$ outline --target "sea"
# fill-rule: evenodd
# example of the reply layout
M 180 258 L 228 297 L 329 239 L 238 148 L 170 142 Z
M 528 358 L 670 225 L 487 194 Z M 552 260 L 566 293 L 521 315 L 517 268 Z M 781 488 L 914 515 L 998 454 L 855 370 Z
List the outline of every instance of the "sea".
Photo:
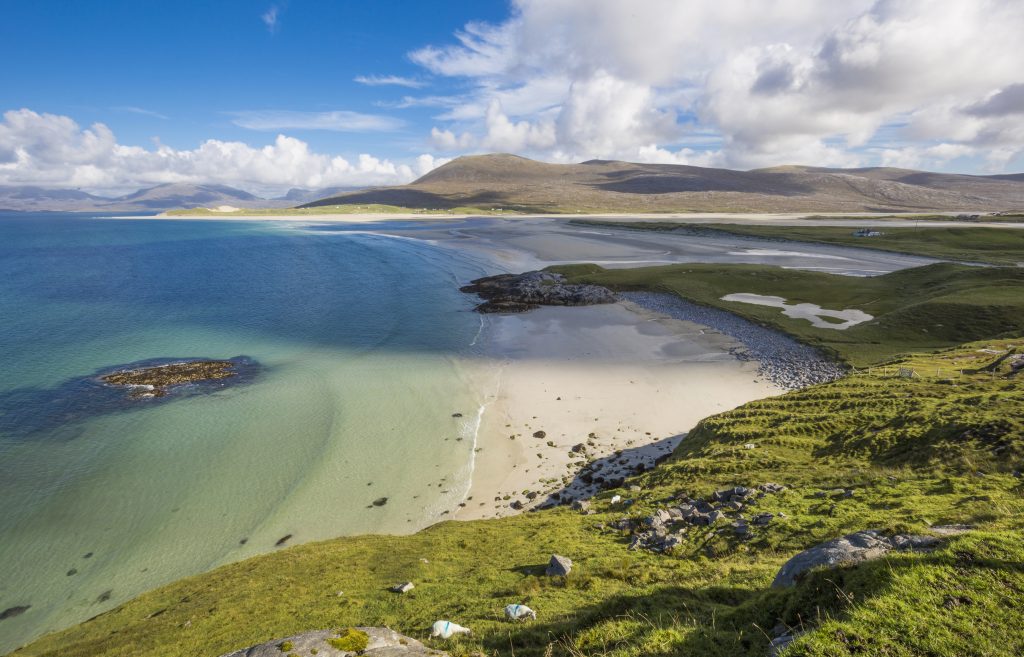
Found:
M 0 616 L 0 653 L 108 610 L 150 588 L 230 562 L 292 545 L 344 535 L 411 532 L 443 519 L 465 498 L 471 480 L 482 396 L 470 366 L 484 324 L 459 286 L 486 272 L 488 264 L 427 241 L 385 236 L 357 225 L 98 217 L 91 215 L 0 213 Z M 128 364 L 193 359 L 240 359 L 252 365 L 238 381 L 210 388 L 187 387 L 160 399 L 132 399 L 103 389 L 97 375 Z

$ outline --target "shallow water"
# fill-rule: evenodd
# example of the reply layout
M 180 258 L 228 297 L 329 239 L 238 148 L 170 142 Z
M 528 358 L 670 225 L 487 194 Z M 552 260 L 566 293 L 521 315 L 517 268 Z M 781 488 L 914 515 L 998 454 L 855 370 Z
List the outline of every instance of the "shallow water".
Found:
M 484 272 L 480 265 L 429 244 L 354 231 L 317 231 L 290 224 L 195 221 L 116 220 L 54 215 L 0 215 L 0 518 L 0 609 L 31 604 L 24 614 L 0 621 L 0 653 L 43 633 L 86 619 L 157 585 L 268 550 L 289 533 L 288 545 L 345 534 L 412 531 L 441 518 L 465 496 L 480 400 L 458 358 L 470 354 L 481 323 L 457 285 Z M 152 403 L 105 405 L 82 400 L 77 383 L 111 366 L 157 358 L 229 358 L 243 354 L 260 366 L 246 383 Z

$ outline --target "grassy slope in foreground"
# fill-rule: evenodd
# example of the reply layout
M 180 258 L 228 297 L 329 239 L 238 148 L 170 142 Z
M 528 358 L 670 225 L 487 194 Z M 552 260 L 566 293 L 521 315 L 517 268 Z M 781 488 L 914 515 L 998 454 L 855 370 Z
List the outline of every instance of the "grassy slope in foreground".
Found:
M 778 623 L 809 630 L 785 655 L 851 656 L 972 655 L 1011 657 L 1024 652 L 1019 603 L 1024 591 L 1024 503 L 1021 480 L 1012 474 L 1024 459 L 1023 375 L 1008 377 L 1009 361 L 981 348 L 1022 349 L 1024 339 L 971 345 L 903 363 L 924 373 L 939 368 L 969 370 L 956 386 L 925 378 L 904 379 L 863 373 L 829 384 L 751 403 L 700 423 L 669 462 L 626 483 L 642 485 L 642 492 L 607 491 L 594 501 L 595 515 L 585 516 L 561 508 L 496 520 L 442 523 L 412 536 L 345 538 L 291 548 L 224 567 L 153 591 L 89 622 L 49 636 L 14 654 L 21 656 L 213 657 L 229 650 L 311 629 L 362 624 L 386 625 L 462 656 L 475 653 L 510 655 L 765 657 L 770 629 Z M 725 486 L 781 482 L 788 490 L 765 498 L 752 510 L 787 514 L 741 541 L 727 524 L 689 528 L 673 555 L 628 550 L 628 535 L 609 526 L 624 516 L 641 518 L 681 491 L 700 497 Z M 768 588 L 776 570 L 795 552 L 825 540 L 868 527 L 913 532 L 948 523 L 969 523 L 979 528 L 928 554 L 896 554 L 876 562 L 815 573 L 790 590 Z M 475 634 L 456 643 L 427 640 L 428 625 L 442 617 L 471 627 Z M 500 608 L 515 601 L 538 610 L 539 621 L 512 625 L 500 619 Z M 576 567 L 567 579 L 543 577 L 543 568 L 552 551 L 572 557 Z M 389 593 L 385 587 L 410 579 L 417 587 L 405 596 Z M 853 489 L 851 498 L 819 498 L 815 493 L 839 487 Z M 631 508 L 611 507 L 608 498 L 615 492 L 637 499 Z
M 776 328 L 835 354 L 857 367 L 879 362 L 904 352 L 943 348 L 968 340 L 984 339 L 1024 331 L 1024 268 L 978 267 L 941 263 L 868 278 L 861 278 L 759 265 L 684 264 L 626 269 L 604 269 L 595 265 L 556 266 L 550 269 L 569 275 L 571 282 L 590 282 L 618 289 L 641 289 L 670 292 L 705 305 L 723 308 L 758 323 Z M 751 293 L 784 297 L 788 303 L 813 303 L 829 309 L 860 309 L 876 319 L 844 330 L 816 328 L 806 320 L 787 317 L 777 308 L 720 300 L 729 293 Z
M 826 226 L 767 226 L 724 224 L 690 224 L 683 222 L 641 222 L 577 221 L 584 224 L 621 227 L 630 229 L 672 231 L 680 229 L 697 233 L 712 231 L 747 237 L 838 245 L 918 255 L 940 259 L 1010 266 L 1024 264 L 1024 230 L 980 227 L 929 227 L 923 228 L 875 226 L 883 235 L 874 237 L 855 237 L 855 228 Z

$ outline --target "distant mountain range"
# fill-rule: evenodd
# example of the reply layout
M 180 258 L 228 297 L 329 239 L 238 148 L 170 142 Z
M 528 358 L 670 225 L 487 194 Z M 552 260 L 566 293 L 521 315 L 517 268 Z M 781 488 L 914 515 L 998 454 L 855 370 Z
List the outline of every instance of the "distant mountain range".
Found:
M 133 212 L 148 213 L 180 208 L 231 206 L 241 208 L 279 208 L 290 207 L 324 197 L 352 191 L 352 187 L 335 187 L 318 190 L 292 188 L 283 197 L 271 199 L 262 198 L 238 189 L 222 185 L 163 184 L 114 198 L 102 197 L 78 190 L 60 189 L 48 189 L 30 186 L 0 186 L 0 210 L 19 211 Z
M 313 190 L 293 188 L 280 198 L 267 199 L 224 185 L 164 184 L 115 198 L 98 197 L 82 191 L 0 186 L 0 210 L 53 211 L 158 212 L 171 209 L 204 207 L 271 208 L 380 204 L 416 209 L 493 208 L 546 213 L 703 211 L 710 212 L 880 212 L 932 211 L 1024 211 L 1024 174 L 982 176 L 938 173 L 896 168 L 839 169 L 799 166 L 785 166 L 745 171 L 691 166 L 596 160 L 575 164 L 550 164 L 506 154 L 459 157 L 407 185 L 361 189 L 338 187 Z
M 654 212 L 675 211 L 800 212 L 1001 211 L 1024 209 L 1024 174 L 981 176 L 937 173 L 895 168 L 836 169 L 800 166 L 786 166 L 746 171 L 689 166 L 593 160 L 577 164 L 550 164 L 506 154 L 459 157 L 407 185 L 366 189 L 312 201 L 305 206 L 377 203 L 415 208 L 448 209 L 463 206 L 543 212 L 584 212 L 591 211 Z

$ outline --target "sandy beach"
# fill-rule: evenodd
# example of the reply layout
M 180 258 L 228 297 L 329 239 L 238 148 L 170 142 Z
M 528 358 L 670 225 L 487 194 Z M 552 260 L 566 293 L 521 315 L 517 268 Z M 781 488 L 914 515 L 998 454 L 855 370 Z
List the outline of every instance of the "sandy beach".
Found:
M 502 516 L 545 503 L 552 493 L 563 493 L 562 500 L 588 497 L 599 489 L 574 478 L 581 465 L 594 459 L 606 464 L 602 472 L 611 477 L 632 473 L 639 463 L 650 468 L 656 458 L 670 452 L 700 419 L 759 398 L 781 393 L 781 389 L 757 376 L 757 364 L 737 361 L 727 350 L 738 345 L 731 338 L 692 323 L 663 318 L 626 302 L 610 305 L 572 308 L 548 307 L 519 315 L 490 316 L 484 362 L 477 364 L 487 390 L 471 489 L 456 518 L 467 519 Z

